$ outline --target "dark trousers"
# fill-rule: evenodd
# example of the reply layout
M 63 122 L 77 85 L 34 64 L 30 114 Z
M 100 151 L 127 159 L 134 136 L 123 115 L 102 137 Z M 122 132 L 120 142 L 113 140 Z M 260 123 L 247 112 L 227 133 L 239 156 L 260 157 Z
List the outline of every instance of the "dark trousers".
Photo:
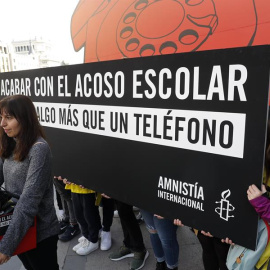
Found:
M 140 228 L 133 211 L 133 206 L 124 203 L 119 201 L 115 200 L 116 205 L 120 219 L 124 236 L 124 245 L 129 248 L 134 252 L 141 252 L 145 250 L 145 248 L 142 235 Z
M 205 270 L 228 270 L 227 266 L 226 265 L 226 261 L 227 255 L 230 245 L 221 242 L 221 239 L 214 237 L 209 237 L 204 235 L 199 232 L 198 234 L 198 238 L 202 246 L 203 252 L 203 262 Z
M 76 218 L 79 223 L 80 224 L 83 236 L 93 243 L 96 243 L 98 240 L 99 231 L 102 227 L 101 224 L 101 220 L 99 212 L 99 207 L 95 205 L 96 197 L 96 193 L 82 194 L 72 193 L 72 199 L 74 207 Z M 114 200 L 102 198 L 103 212 L 103 231 L 109 231 L 112 224 L 113 219 L 114 205 Z
M 57 247 L 58 237 L 57 235 L 45 239 L 38 243 L 36 248 L 18 255 L 19 258 L 22 262 L 26 270 L 59 270 L 59 266 L 57 260 Z
M 103 197 L 101 202 L 102 206 L 103 214 L 103 220 L 102 224 L 103 228 L 103 231 L 109 232 L 113 221 L 114 210 L 115 204 L 113 199 L 108 199 Z

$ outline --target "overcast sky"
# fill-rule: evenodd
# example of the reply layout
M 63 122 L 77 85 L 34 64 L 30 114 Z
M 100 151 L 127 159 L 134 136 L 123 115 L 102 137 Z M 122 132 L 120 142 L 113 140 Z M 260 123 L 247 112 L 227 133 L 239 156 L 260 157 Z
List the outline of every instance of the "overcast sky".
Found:
M 19 40 L 32 39 L 36 37 L 42 37 L 51 41 L 60 57 L 61 60 L 65 60 L 71 64 L 83 63 L 83 49 L 79 52 L 74 52 L 70 34 L 70 23 L 72 14 L 79 1 L 80 0 L 0 0 L 0 7 L 1 11 L 0 20 L 0 40 L 6 42 L 14 40 L 18 41 Z

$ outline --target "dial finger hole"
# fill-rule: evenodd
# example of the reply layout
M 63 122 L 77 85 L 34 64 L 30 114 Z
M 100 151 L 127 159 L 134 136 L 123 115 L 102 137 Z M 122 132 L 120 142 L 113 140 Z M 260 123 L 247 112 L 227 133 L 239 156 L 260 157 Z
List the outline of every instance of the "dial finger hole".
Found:
M 198 40 L 199 36 L 197 32 L 196 31 L 191 29 L 187 29 L 187 30 L 182 31 L 179 36 L 179 42 L 180 42 L 185 45 L 190 45 L 194 43 Z
M 155 51 L 155 47 L 151 44 L 147 44 L 143 46 L 140 50 L 140 56 L 150 56 L 154 55 Z
M 122 29 L 120 33 L 120 37 L 123 39 L 125 39 L 131 36 L 133 32 L 133 28 L 131 27 L 126 27 Z
M 126 50 L 129 51 L 135 51 L 138 47 L 140 43 L 138 39 L 137 38 L 133 38 L 129 40 L 126 44 Z
M 124 18 L 124 20 L 123 18 L 124 23 L 128 24 L 133 22 L 136 18 L 136 13 L 132 12 L 128 13 Z
M 177 50 L 177 46 L 174 42 L 168 41 L 166 42 L 164 42 L 160 47 L 160 54 L 172 54 L 176 52 Z
M 145 8 L 149 3 L 148 0 L 142 0 L 138 1 L 135 5 L 135 9 L 137 10 L 141 10 Z

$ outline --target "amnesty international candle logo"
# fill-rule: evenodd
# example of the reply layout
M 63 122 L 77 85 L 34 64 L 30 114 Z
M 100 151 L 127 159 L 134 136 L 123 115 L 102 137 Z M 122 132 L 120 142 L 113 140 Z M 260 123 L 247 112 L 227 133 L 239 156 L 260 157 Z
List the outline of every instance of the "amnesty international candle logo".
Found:
M 216 208 L 215 207 L 215 212 L 219 214 L 220 218 L 226 220 L 227 222 L 229 218 L 234 217 L 234 215 L 230 215 L 230 211 L 234 211 L 235 209 L 235 207 L 231 204 L 230 204 L 229 200 L 226 199 L 231 195 L 231 191 L 229 189 L 227 190 L 222 192 L 221 195 L 222 198 L 221 201 L 215 202 L 221 205 L 220 206 Z

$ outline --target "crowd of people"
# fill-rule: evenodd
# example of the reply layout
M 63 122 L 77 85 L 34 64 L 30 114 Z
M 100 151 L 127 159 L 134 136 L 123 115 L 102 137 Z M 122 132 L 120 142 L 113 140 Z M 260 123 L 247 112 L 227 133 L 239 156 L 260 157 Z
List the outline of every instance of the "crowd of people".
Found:
M 73 251 L 80 256 L 88 255 L 98 249 L 109 250 L 112 245 L 112 238 L 110 230 L 113 222 L 114 210 L 118 211 L 123 233 L 123 245 L 109 255 L 110 260 L 117 261 L 127 258 L 132 258 L 129 270 L 135 270 L 143 268 L 148 257 L 149 253 L 145 246 L 139 223 L 133 211 L 133 206 L 114 199 L 83 186 L 73 183 L 71 179 L 67 179 L 63 176 L 52 176 L 52 159 L 50 147 L 45 139 L 45 135 L 39 121 L 32 101 L 26 96 L 17 95 L 1 99 L 0 104 L 0 146 L 0 185 L 4 184 L 5 189 L 20 196 L 14 210 L 12 220 L 3 238 L 0 242 L 0 264 L 6 263 L 11 257 L 36 217 L 37 223 L 37 243 L 36 248 L 17 255 L 27 270 L 55 270 L 59 269 L 57 258 L 57 241 L 68 241 L 77 236 L 79 242 L 73 247 Z M 156 270 L 178 269 L 179 249 L 177 238 L 177 230 L 180 226 L 184 226 L 180 220 L 170 220 L 140 208 L 140 213 L 148 230 L 155 258 L 156 258 Z M 209 232 L 194 230 L 203 249 L 203 262 L 205 270 L 227 270 L 226 261 L 228 250 L 234 239 L 220 239 L 213 236 Z M 265 158 L 264 184 L 261 189 L 252 184 L 247 191 L 247 198 L 261 217 L 270 222 L 270 201 L 267 191 L 270 184 L 270 126 L 269 121 Z M 62 220 L 58 220 L 54 205 L 54 187 L 59 197 L 58 203 L 62 211 Z M 102 206 L 102 220 L 100 214 L 100 206 Z

